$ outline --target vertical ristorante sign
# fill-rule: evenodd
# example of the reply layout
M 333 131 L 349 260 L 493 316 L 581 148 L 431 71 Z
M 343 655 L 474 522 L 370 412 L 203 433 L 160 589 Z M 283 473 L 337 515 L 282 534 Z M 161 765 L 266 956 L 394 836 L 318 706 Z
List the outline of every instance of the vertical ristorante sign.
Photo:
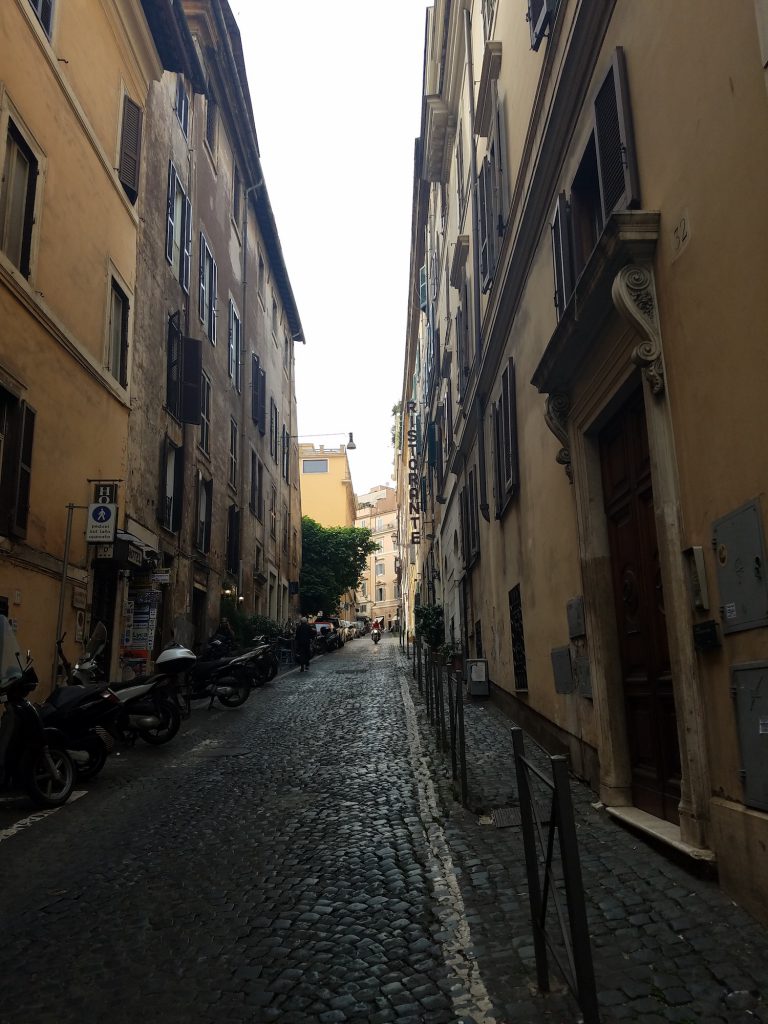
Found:
M 420 498 L 417 453 L 417 430 L 410 426 L 407 435 L 409 454 L 408 468 L 409 472 L 409 519 L 411 524 L 410 543 L 416 545 L 420 544 Z M 408 402 L 409 422 L 413 422 L 413 418 L 416 413 L 416 402 Z

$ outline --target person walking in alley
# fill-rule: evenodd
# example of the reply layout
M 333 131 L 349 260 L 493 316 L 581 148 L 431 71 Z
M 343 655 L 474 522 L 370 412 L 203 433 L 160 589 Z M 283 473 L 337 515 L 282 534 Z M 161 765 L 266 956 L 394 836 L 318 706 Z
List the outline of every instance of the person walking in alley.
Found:
M 308 671 L 311 654 L 311 650 L 310 646 L 314 631 L 313 627 L 309 624 L 306 616 L 302 616 L 299 626 L 297 628 L 295 636 L 296 656 L 299 662 L 301 672 Z

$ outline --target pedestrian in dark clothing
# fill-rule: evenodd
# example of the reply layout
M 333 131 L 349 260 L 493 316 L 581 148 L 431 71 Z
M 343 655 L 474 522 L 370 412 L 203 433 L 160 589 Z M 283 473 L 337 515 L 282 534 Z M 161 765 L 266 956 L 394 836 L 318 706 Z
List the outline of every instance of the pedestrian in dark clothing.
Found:
M 296 656 L 299 663 L 301 672 L 308 671 L 311 654 L 311 641 L 315 634 L 314 627 L 309 624 L 306 617 L 302 617 L 295 635 Z

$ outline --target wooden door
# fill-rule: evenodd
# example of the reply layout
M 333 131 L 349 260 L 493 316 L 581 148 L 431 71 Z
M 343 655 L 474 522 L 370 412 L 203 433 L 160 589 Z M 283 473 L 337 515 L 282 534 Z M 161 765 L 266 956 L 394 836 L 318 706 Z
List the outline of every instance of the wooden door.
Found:
M 648 442 L 642 391 L 638 390 L 599 435 L 605 512 L 607 516 L 611 564 L 619 639 L 634 804 L 652 815 L 674 822 L 679 822 L 680 762 L 675 710 L 654 513 Z

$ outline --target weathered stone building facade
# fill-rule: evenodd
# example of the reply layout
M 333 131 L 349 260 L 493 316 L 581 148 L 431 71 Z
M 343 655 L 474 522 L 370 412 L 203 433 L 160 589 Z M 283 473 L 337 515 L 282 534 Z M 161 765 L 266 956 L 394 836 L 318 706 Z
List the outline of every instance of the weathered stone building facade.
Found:
M 419 600 L 444 604 L 446 622 L 469 656 L 487 658 L 495 696 L 509 705 L 518 721 L 553 749 L 568 751 L 575 771 L 590 779 L 611 813 L 696 858 L 717 860 L 722 884 L 756 913 L 768 919 L 768 886 L 762 864 L 768 836 L 768 707 L 764 691 L 768 590 L 764 561 L 766 457 L 747 439 L 762 435 L 762 409 L 768 378 L 762 338 L 768 297 L 754 282 L 765 266 L 765 203 L 757 203 L 768 147 L 768 113 L 758 26 L 765 26 L 764 3 L 545 0 L 438 3 L 428 10 L 422 130 L 417 144 L 404 410 L 401 461 L 398 478 L 403 562 L 408 614 Z M 698 54 L 695 65 L 677 60 L 681 49 Z

